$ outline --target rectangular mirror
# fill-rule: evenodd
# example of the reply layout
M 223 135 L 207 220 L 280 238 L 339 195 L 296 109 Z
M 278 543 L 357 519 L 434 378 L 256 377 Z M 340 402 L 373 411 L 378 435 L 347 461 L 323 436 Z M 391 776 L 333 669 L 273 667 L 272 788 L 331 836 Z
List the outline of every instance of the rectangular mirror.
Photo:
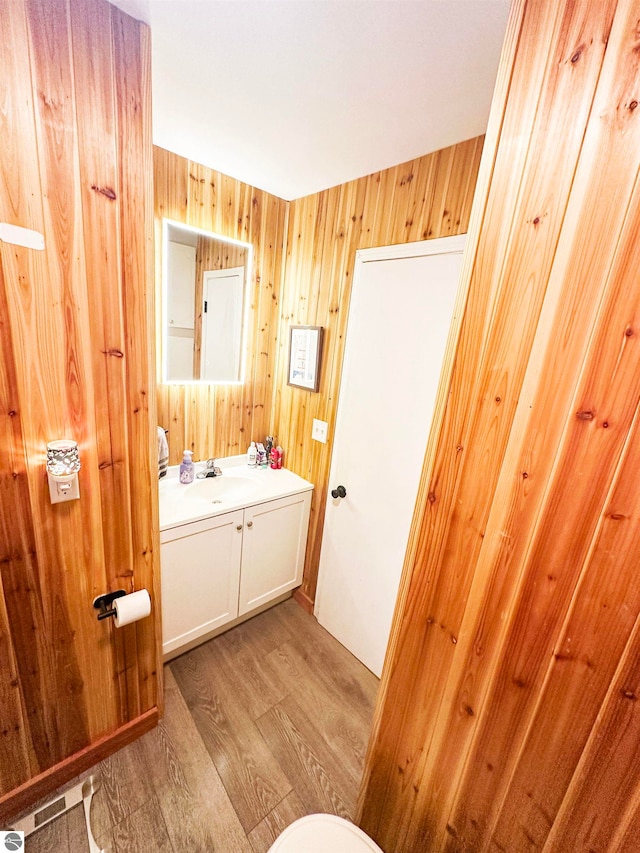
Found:
M 163 218 L 162 367 L 162 382 L 167 383 L 241 384 L 244 379 L 244 361 L 248 295 L 251 278 L 252 245 Z

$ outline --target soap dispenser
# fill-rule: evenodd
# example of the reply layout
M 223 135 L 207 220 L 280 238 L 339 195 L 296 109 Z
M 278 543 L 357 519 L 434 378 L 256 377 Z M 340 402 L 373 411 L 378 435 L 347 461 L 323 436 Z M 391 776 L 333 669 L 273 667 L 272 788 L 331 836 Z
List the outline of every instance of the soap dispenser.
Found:
M 181 465 L 180 464 L 179 477 L 180 483 L 187 484 L 194 482 L 195 470 L 192 458 L 193 452 L 185 449 L 183 453 L 183 459 Z

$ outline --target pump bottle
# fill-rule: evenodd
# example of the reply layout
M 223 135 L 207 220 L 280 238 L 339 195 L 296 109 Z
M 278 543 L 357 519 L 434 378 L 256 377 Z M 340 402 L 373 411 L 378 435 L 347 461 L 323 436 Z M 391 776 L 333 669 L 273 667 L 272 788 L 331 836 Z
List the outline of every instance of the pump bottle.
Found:
M 192 460 L 193 452 L 185 449 L 183 453 L 183 459 L 179 471 L 179 481 L 183 484 L 188 484 L 193 482 L 195 473 L 194 464 Z

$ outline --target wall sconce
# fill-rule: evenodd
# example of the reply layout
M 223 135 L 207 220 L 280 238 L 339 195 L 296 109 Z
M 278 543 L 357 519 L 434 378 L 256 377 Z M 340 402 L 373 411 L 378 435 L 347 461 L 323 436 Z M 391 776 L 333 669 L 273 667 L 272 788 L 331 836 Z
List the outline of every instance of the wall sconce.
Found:
M 79 492 L 78 473 L 81 467 L 77 442 L 65 439 L 47 443 L 47 470 L 51 503 L 64 502 L 75 499 L 79 499 Z

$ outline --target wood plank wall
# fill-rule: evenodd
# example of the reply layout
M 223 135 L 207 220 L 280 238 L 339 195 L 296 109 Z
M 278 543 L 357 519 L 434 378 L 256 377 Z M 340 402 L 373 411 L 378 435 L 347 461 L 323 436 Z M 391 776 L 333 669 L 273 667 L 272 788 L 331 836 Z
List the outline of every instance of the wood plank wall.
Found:
M 150 489 L 155 413 L 153 333 L 150 52 L 149 29 L 101 0 L 11 0 L 0 4 L 0 220 L 42 231 L 47 245 L 43 253 L 0 243 L 0 768 L 0 819 L 20 803 L 15 794 L 43 793 L 77 771 L 72 757 L 82 754 L 85 765 L 94 745 L 107 752 L 111 735 L 119 739 L 155 710 L 160 692 L 160 629 L 157 561 L 157 499 Z M 65 437 L 78 440 L 81 455 L 80 500 L 56 506 L 50 504 L 45 470 L 46 442 Z M 91 602 L 97 594 L 121 587 L 128 591 L 146 586 L 154 597 L 152 617 L 116 632 L 112 621 L 98 622 Z
M 465 271 L 467 303 L 423 473 L 416 517 L 382 683 L 360 801 L 360 823 L 388 853 L 419 851 L 637 851 L 640 822 L 640 717 L 640 592 L 637 543 L 640 532 L 640 291 L 637 274 L 640 258 L 639 0 L 604 0 L 598 4 L 516 0 L 512 9 L 480 174 Z
M 162 385 L 158 374 L 158 424 L 169 430 L 170 465 L 181 461 L 183 448 L 193 449 L 195 460 L 245 453 L 251 439 L 263 440 L 270 428 L 272 417 L 272 388 L 275 366 L 284 243 L 288 205 L 286 201 L 154 146 L 154 178 L 156 254 L 156 283 L 159 293 L 161 289 L 161 225 L 163 217 L 253 244 L 253 261 L 246 354 L 247 374 L 245 384 L 236 386 L 219 386 L 188 384 Z
M 272 428 L 285 452 L 285 465 L 315 484 L 301 597 L 310 609 L 315 597 L 333 435 L 339 391 L 346 326 L 356 250 L 466 233 L 483 143 L 481 136 L 377 173 L 295 201 L 290 206 L 277 368 L 274 386 Z M 321 325 L 325 329 L 319 394 L 287 386 L 289 326 L 297 324 Z M 325 445 L 310 439 L 313 417 L 329 422 L 329 441 Z M 371 442 L 371 453 L 383 455 L 400 436 L 367 437 L 362 440 Z

